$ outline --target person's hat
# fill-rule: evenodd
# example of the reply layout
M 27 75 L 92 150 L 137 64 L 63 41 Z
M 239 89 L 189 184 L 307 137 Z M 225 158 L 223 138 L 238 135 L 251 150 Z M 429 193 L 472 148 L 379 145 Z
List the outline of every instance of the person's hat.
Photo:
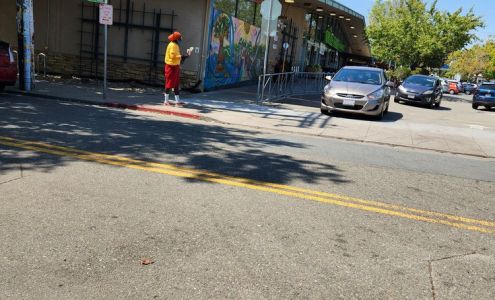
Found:
M 176 31 L 177 32 L 175 32 L 168 36 L 168 40 L 172 42 L 172 41 L 176 41 L 182 38 L 181 33 Z

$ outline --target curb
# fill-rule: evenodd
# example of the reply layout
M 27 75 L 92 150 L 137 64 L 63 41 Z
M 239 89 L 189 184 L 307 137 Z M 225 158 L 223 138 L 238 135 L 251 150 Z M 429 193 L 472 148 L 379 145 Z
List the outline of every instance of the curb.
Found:
M 267 128 L 258 126 L 250 125 L 241 125 L 233 123 L 225 122 L 220 123 L 235 126 L 239 126 L 246 127 L 262 131 L 279 132 L 286 134 L 297 135 L 304 135 L 322 138 L 334 139 L 348 142 L 366 144 L 371 144 L 381 146 L 385 146 L 393 148 L 399 148 L 433 152 L 438 153 L 465 156 L 486 159 L 495 159 L 495 156 L 483 154 L 468 153 L 464 152 L 454 151 L 439 149 L 432 148 L 420 147 L 412 145 L 406 145 L 396 144 L 384 142 L 374 141 L 361 139 L 357 139 L 335 136 L 329 135 L 325 135 L 313 133 L 305 133 L 295 132 L 287 130 L 272 128 Z
M 374 144 L 384 146 L 427 151 L 456 155 L 460 155 L 488 159 L 495 159 L 495 156 L 468 153 L 430 148 L 426 148 L 409 145 L 401 145 L 383 142 L 371 141 L 360 139 L 356 139 L 327 135 L 295 132 L 287 130 L 271 128 L 267 128 L 253 125 L 241 125 L 229 122 L 226 122 L 213 119 L 197 114 L 187 113 L 168 110 L 155 109 L 137 105 L 128 105 L 120 103 L 102 102 L 62 97 L 28 92 L 10 91 L 5 91 L 6 93 L 41 98 L 78 103 L 97 106 L 121 109 L 126 109 L 165 115 L 171 115 L 191 119 L 207 121 L 214 121 L 218 123 L 236 126 L 242 126 L 264 131 L 280 132 L 288 134 L 302 135 L 306 135 L 324 138 L 328 138 L 350 142 Z
M 185 118 L 199 120 L 207 119 L 202 116 L 198 114 L 189 113 L 170 110 L 159 109 L 151 108 L 139 105 L 129 105 L 121 103 L 109 102 L 100 102 L 96 101 L 79 99 L 63 97 L 34 93 L 30 92 L 10 91 L 5 91 L 6 93 L 48 99 L 84 104 L 89 105 L 98 106 L 121 109 L 125 109 L 145 112 L 166 115 L 170 115 Z

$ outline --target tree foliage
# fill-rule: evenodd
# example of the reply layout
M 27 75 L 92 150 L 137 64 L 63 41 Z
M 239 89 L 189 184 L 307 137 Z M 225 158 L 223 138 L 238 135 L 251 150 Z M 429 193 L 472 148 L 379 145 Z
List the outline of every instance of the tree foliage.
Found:
M 449 57 L 447 61 L 450 67 L 450 75 L 460 74 L 464 79 L 474 79 L 477 75 L 481 74 L 486 78 L 495 78 L 495 40 L 489 40 L 483 44 L 477 44 L 470 48 L 453 52 Z
M 485 25 L 480 17 L 475 15 L 472 9 L 465 13 L 460 9 L 452 13 L 437 10 L 435 1 L 429 6 L 422 0 L 376 0 L 369 17 L 369 25 L 366 29 L 366 33 L 371 45 L 373 56 L 381 61 L 392 61 L 399 65 L 409 66 L 413 70 L 419 67 L 424 68 L 431 68 L 440 67 L 451 53 L 461 49 L 477 39 L 473 31 Z

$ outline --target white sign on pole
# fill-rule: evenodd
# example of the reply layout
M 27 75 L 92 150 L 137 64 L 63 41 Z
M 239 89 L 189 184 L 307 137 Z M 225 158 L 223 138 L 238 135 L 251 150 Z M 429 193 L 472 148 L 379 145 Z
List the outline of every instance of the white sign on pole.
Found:
M 112 5 L 104 4 L 100 4 L 100 6 L 99 23 L 103 25 L 112 25 L 113 23 L 113 7 Z
M 108 45 L 108 25 L 113 25 L 113 6 L 106 4 L 107 0 L 104 0 L 105 4 L 99 4 L 99 23 L 104 25 L 104 69 L 103 92 L 103 99 L 106 99 L 107 95 L 107 67 Z

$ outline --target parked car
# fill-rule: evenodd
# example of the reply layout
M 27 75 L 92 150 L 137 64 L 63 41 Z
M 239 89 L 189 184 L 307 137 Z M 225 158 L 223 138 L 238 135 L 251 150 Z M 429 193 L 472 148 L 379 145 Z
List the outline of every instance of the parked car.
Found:
M 479 86 L 479 87 L 475 92 L 473 95 L 472 108 L 477 110 L 479 106 L 483 106 L 488 109 L 494 108 L 495 106 L 495 83 L 484 83 Z
M 440 78 L 441 82 L 442 92 L 444 93 L 448 93 L 449 91 L 449 83 L 446 79 L 442 78 Z
M 471 83 L 465 82 L 466 83 L 462 83 L 463 89 L 465 94 L 469 95 L 475 92 L 476 88 L 476 85 Z
M 15 85 L 17 77 L 17 65 L 14 59 L 14 56 L 9 44 L 6 42 L 0 41 L 0 91 L 4 90 L 5 86 L 11 85 Z
M 390 91 L 394 84 L 393 82 L 387 80 L 386 74 L 382 69 L 367 67 L 355 67 L 347 66 L 338 71 L 333 78 L 327 77 L 330 81 L 324 88 L 321 100 L 321 111 L 324 115 L 333 112 L 341 112 L 358 114 L 377 117 L 379 119 L 383 118 L 384 114 L 388 112 L 390 96 Z
M 395 97 L 393 102 L 401 102 L 399 101 L 417 103 L 426 105 L 431 108 L 440 106 L 443 97 L 441 81 L 439 78 L 430 76 L 422 75 L 412 75 L 407 78 L 398 89 Z
M 454 81 L 449 81 L 448 90 L 449 93 L 453 95 L 453 94 L 457 94 L 460 93 L 460 89 L 458 83 Z

